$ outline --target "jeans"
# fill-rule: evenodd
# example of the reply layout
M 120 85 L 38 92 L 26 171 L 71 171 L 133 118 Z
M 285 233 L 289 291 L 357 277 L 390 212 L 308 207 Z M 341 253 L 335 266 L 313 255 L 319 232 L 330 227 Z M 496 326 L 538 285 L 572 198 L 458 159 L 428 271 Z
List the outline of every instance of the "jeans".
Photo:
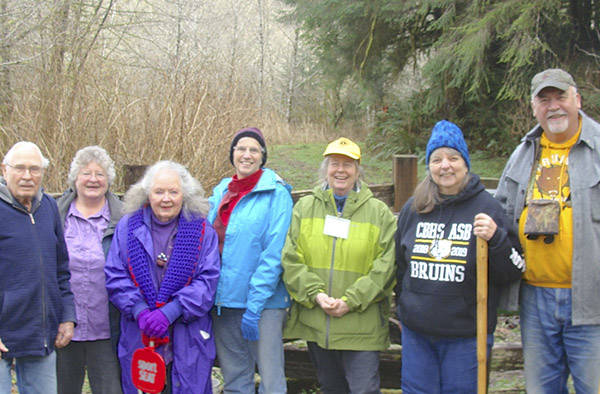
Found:
M 578 394 L 585 393 L 598 394 L 600 379 L 600 325 L 583 325 L 573 326 L 571 319 L 571 289 L 536 287 L 523 283 L 520 292 L 520 318 L 524 358 L 524 368 L 527 393 L 567 393 L 567 380 L 570 372 L 573 378 L 574 388 Z
M 357 394 L 373 394 L 380 393 L 379 358 L 379 351 L 371 351 L 333 350 L 323 349 L 314 342 L 307 343 L 311 359 L 317 371 L 321 392 L 325 394 L 344 394 L 348 393 Z
M 65 347 L 56 351 L 57 355 L 57 370 L 58 394 L 80 394 L 84 380 L 86 369 L 88 374 L 89 383 L 94 394 L 117 394 L 121 393 L 120 366 L 110 339 L 105 340 L 87 341 L 72 341 Z
M 284 358 L 282 333 L 286 315 L 286 309 L 263 309 L 259 323 L 259 341 L 248 341 L 242 337 L 241 326 L 241 321 L 244 309 L 221 308 L 220 315 L 213 311 L 213 326 L 218 360 L 224 380 L 224 393 L 255 393 L 254 376 L 256 364 L 261 378 L 259 393 L 285 393 L 287 389 L 284 370 Z
M 56 353 L 54 352 L 46 356 L 32 356 L 13 358 L 2 358 L 0 361 L 0 394 L 10 394 L 12 385 L 11 380 L 11 366 L 15 359 L 16 366 L 17 384 L 20 394 L 56 394 L 57 390 L 56 369 Z
M 404 394 L 420 393 L 424 394 L 457 393 L 477 393 L 478 362 L 477 357 L 477 337 L 440 337 L 425 335 L 412 330 L 402 325 L 402 369 L 401 374 L 402 380 L 401 387 Z M 487 334 L 487 352 L 489 360 L 493 343 L 493 334 Z

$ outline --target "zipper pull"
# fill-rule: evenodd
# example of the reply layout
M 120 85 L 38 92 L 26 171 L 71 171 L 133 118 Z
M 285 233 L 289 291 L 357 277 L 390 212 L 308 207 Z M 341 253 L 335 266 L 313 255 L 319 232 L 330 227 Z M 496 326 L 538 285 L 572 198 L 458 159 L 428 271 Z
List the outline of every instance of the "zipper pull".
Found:
M 219 304 L 217 307 L 217 316 L 221 316 L 221 307 Z
M 30 217 L 31 223 L 35 225 L 35 220 L 32 214 L 33 213 L 28 213 Z

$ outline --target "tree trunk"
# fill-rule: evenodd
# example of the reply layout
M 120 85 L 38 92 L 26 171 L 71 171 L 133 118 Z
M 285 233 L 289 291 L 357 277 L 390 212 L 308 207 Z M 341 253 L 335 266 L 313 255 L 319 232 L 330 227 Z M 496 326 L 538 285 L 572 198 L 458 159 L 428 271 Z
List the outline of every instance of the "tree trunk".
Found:
M 63 91 L 65 79 L 64 60 L 66 48 L 66 38 L 68 30 L 69 14 L 72 0 L 54 0 L 54 13 L 51 20 L 50 36 L 51 46 L 48 68 L 48 78 L 46 78 L 42 93 L 40 106 L 41 126 L 41 132 L 51 140 L 53 135 L 57 135 L 58 127 L 61 123 L 60 119 L 61 107 L 63 104 Z M 67 141 L 55 141 L 59 145 Z
M 262 112 L 263 102 L 264 73 L 265 40 L 265 31 L 264 10 L 262 0 L 257 0 L 258 4 L 259 22 L 259 32 L 258 30 L 260 52 L 259 59 L 259 70 L 258 103 L 259 107 Z
M 229 82 L 229 88 L 228 90 L 230 94 L 234 91 L 233 86 L 235 81 L 236 69 L 237 58 L 238 38 L 239 21 L 238 8 L 239 5 L 236 0 L 235 3 L 232 4 L 231 9 L 233 13 L 233 22 L 232 31 L 231 50 L 230 65 Z
M 7 39 L 8 33 L 8 26 L 6 26 L 6 21 L 2 16 L 7 15 L 7 0 L 0 0 L 0 70 L 0 116 L 4 116 L 10 114 L 12 111 L 12 92 L 10 80 L 10 68 L 9 68 L 11 44 Z
M 287 123 L 291 124 L 292 114 L 293 99 L 295 87 L 296 71 L 297 53 L 298 49 L 299 33 L 298 27 L 295 32 L 290 62 L 290 73 L 288 86 L 287 93 L 286 118 Z

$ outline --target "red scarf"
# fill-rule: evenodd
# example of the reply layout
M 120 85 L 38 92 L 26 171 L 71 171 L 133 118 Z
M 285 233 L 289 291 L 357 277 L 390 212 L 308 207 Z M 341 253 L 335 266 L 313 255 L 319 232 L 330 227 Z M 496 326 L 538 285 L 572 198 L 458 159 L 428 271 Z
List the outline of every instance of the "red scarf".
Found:
M 238 178 L 237 174 L 232 177 L 232 181 L 229 183 L 227 191 L 221 200 L 213 226 L 217 233 L 219 240 L 219 247 L 221 254 L 222 252 L 226 229 L 232 212 L 239 201 L 242 197 L 251 192 L 258 182 L 264 170 L 260 169 L 248 177 L 241 179 Z

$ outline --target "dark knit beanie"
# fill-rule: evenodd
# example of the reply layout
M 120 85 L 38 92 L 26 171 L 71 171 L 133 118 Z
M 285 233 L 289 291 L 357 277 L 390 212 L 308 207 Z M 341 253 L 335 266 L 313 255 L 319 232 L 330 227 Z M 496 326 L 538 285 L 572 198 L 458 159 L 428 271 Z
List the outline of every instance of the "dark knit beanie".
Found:
M 468 168 L 470 169 L 470 160 L 467 145 L 464 139 L 461 129 L 453 123 L 446 120 L 441 120 L 433 127 L 431 136 L 426 147 L 426 164 L 429 165 L 429 160 L 432 153 L 437 149 L 443 147 L 448 147 L 457 150 L 462 156 Z
M 244 137 L 248 137 L 253 138 L 258 142 L 263 149 L 261 168 L 265 165 L 267 158 L 267 150 L 265 141 L 262 132 L 258 128 L 252 127 L 247 128 L 240 129 L 234 136 L 230 148 L 230 161 L 233 166 L 233 154 L 234 148 L 239 140 Z

